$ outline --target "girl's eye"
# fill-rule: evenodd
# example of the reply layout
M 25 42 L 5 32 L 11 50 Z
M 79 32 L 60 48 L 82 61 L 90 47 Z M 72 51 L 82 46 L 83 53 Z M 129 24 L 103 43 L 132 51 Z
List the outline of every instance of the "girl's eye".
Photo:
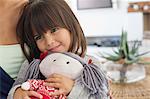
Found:
M 34 38 L 35 41 L 39 40 L 43 37 L 40 35 L 35 35 Z
M 51 33 L 53 33 L 57 31 L 58 29 L 59 31 L 59 27 L 56 27 L 51 29 Z

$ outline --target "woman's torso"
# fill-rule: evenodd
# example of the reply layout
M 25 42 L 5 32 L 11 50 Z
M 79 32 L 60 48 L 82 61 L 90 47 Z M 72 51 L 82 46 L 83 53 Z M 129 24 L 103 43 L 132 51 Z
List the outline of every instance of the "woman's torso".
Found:
M 27 0 L 0 0 L 0 65 L 12 78 L 16 78 L 16 77 L 21 65 L 25 58 L 22 52 L 19 44 L 18 43 L 18 42 L 16 34 L 16 27 L 18 20 L 20 16 L 20 12 L 21 12 L 24 5 L 25 4 L 29 1 Z
M 0 65 L 11 77 L 15 79 L 16 78 L 18 73 L 21 66 L 21 65 L 25 59 L 25 58 L 22 51 L 20 45 L 18 44 L 14 44 L 16 45 L 0 45 Z

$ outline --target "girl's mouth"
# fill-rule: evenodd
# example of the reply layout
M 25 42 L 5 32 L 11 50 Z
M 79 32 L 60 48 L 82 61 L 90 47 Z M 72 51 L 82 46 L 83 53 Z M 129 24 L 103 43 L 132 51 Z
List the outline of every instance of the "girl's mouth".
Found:
M 56 52 L 60 50 L 61 49 L 59 49 L 61 45 L 57 45 L 57 46 L 50 48 L 49 51 L 54 52 Z

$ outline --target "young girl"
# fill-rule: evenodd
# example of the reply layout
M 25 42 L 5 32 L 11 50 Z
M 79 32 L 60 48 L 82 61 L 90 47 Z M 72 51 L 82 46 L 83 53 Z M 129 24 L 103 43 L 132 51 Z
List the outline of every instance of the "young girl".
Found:
M 85 56 L 86 50 L 86 40 L 80 25 L 77 19 L 70 8 L 64 0 L 30 0 L 30 1 L 25 7 L 21 17 L 19 21 L 17 29 L 18 37 L 20 41 L 22 49 L 25 55 L 28 60 L 28 62 L 24 63 L 21 69 L 17 79 L 14 84 L 14 86 L 11 90 L 8 97 L 16 99 L 29 98 L 29 96 L 34 96 L 38 98 L 42 98 L 43 97 L 39 94 L 33 91 L 23 91 L 20 87 L 21 83 L 25 81 L 24 77 L 27 71 L 28 71 L 29 63 L 35 58 L 39 58 L 41 53 L 48 51 L 53 52 L 71 52 L 77 54 L 83 58 L 87 58 L 87 56 Z M 89 89 L 85 86 L 81 84 L 77 80 L 73 81 L 73 80 L 69 78 L 59 74 L 54 74 L 44 81 L 48 82 L 44 85 L 49 86 L 59 89 L 58 90 L 58 91 L 50 95 L 59 95 L 63 94 L 67 95 L 67 99 L 96 99 L 96 95 L 91 93 Z M 105 82 L 103 85 L 99 85 L 105 90 L 100 91 L 105 95 L 101 98 L 103 99 L 107 99 L 108 98 L 107 93 L 108 95 L 108 83 L 105 75 L 103 75 L 105 79 L 101 79 Z M 102 72 L 104 71 L 99 71 Z

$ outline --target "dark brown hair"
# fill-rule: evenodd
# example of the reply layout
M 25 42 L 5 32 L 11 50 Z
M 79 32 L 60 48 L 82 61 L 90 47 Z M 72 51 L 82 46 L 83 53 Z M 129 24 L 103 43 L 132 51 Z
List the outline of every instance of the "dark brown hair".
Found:
M 22 49 L 29 62 L 30 62 L 34 59 L 32 58 L 39 58 L 40 52 L 37 46 L 33 36 L 33 31 L 41 35 L 43 35 L 44 32 L 45 34 L 47 30 L 50 30 L 55 27 L 61 27 L 65 28 L 70 31 L 71 35 L 71 42 L 70 47 L 68 51 L 71 52 L 72 52 L 81 56 L 84 56 L 86 51 L 86 40 L 84 34 L 80 25 L 77 19 L 72 11 L 68 5 L 64 0 L 30 0 L 23 10 L 23 11 L 17 26 L 17 33 L 21 46 Z M 26 45 L 28 48 L 28 50 L 26 50 Z

